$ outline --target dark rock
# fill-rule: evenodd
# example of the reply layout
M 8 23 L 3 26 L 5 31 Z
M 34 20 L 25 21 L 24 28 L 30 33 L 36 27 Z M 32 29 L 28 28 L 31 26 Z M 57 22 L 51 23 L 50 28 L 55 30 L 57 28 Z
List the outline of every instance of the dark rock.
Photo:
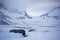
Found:
M 29 32 L 31 32 L 35 30 L 36 29 L 30 29 Z
M 17 33 L 23 33 L 21 34 L 25 37 L 27 37 L 25 30 L 21 29 L 13 29 L 8 32 L 12 33 L 10 32 Z

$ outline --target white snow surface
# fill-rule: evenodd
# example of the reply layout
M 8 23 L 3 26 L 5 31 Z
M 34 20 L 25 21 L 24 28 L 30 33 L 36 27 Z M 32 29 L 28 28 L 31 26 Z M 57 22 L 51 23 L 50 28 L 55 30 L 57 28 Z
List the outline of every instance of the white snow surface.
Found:
M 4 27 L 3 25 L 0 26 L 0 40 L 60 40 L 60 27 L 37 27 L 35 28 L 35 31 L 32 31 L 32 32 L 28 32 L 28 29 L 22 28 L 25 29 L 26 32 L 26 35 L 29 35 L 27 37 L 24 37 L 21 34 L 18 33 L 9 33 L 9 30 L 11 30 L 11 29 L 15 29 L 15 27 L 17 27 L 17 26 L 7 26 L 6 24 Z M 16 29 L 17 29 L 17 28 Z

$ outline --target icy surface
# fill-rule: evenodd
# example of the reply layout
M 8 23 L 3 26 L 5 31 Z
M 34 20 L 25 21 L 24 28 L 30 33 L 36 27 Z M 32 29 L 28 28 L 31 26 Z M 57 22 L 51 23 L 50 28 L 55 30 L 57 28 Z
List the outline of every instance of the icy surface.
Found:
M 27 33 L 26 31 L 26 34 L 29 36 L 25 37 L 24 38 L 21 34 L 17 33 L 9 33 L 9 30 L 14 29 L 18 29 L 14 27 L 17 27 L 15 26 L 0 26 L 0 40 L 60 40 L 59 36 L 60 38 L 60 27 L 41 27 L 37 28 L 39 27 L 35 28 L 35 31 L 31 32 L 28 32 L 27 30 L 29 29 L 26 29 Z M 23 29 L 25 29 L 24 27 Z

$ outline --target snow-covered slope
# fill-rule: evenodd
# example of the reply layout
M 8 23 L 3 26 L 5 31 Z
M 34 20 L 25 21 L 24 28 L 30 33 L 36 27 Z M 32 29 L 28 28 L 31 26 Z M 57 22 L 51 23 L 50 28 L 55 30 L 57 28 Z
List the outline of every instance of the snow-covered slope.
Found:
M 19 24 L 23 22 L 25 22 L 23 21 L 27 18 L 28 19 L 32 19 L 32 17 L 29 17 L 26 12 L 27 11 L 21 11 L 21 12 L 16 9 L 12 11 L 10 11 L 7 9 L 4 8 L 6 7 L 1 7 L 2 5 L 1 3 L 0 8 L 0 17 L 1 19 L 0 20 L 3 20 L 9 24 Z
M 35 30 L 31 32 L 28 32 L 27 30 L 29 29 L 24 30 L 27 31 L 26 34 L 29 36 L 25 37 L 24 38 L 21 34 L 17 33 L 9 33 L 9 30 L 14 29 L 21 29 L 19 28 L 14 28 L 14 26 L 0 26 L 0 40 L 60 40 L 60 27 L 41 27 L 37 28 L 39 27 L 35 28 Z
M 49 12 L 40 16 L 41 17 L 33 17 L 27 16 L 29 15 L 25 12 L 27 11 L 21 11 L 21 12 L 16 9 L 12 11 L 10 11 L 7 9 L 1 8 L 0 11 L 0 15 L 2 19 L 0 19 L 1 20 L 5 20 L 3 21 L 11 25 L 15 25 L 26 26 L 32 26 L 33 28 L 33 24 L 35 26 L 54 26 L 58 25 L 59 27 L 60 18 L 59 13 L 60 13 L 59 9 L 60 11 L 60 7 L 57 7 L 59 8 L 55 8 L 52 12 Z M 59 20 L 57 20 L 58 18 Z M 58 13 L 58 14 L 57 15 L 57 13 Z M 53 15 L 52 16 L 52 14 L 53 14 Z M 2 18 L 2 16 L 3 16 L 3 17 Z M 0 21 L 0 23 L 1 23 L 1 22 Z
M 60 13 L 60 10 L 59 12 L 60 8 L 60 7 L 55 8 L 55 7 L 50 11 L 44 14 L 39 17 L 30 17 L 26 11 L 27 10 L 23 11 L 20 11 L 17 9 L 12 10 L 12 11 L 3 6 L 4 7 L 0 8 L 0 13 L 1 19 L 0 20 L 2 20 L 7 23 L 11 25 L 18 25 L 28 27 L 26 26 L 30 27 L 29 26 L 33 27 L 34 25 L 35 27 L 39 26 L 37 27 L 42 26 L 57 26 L 55 25 L 59 26 L 60 20 L 60 15 L 59 17 Z M 2 18 L 2 16 L 3 16 L 3 17 Z M 57 19 L 58 19 L 58 20 L 57 21 Z M 1 23 L 1 22 L 0 21 L 0 23 Z

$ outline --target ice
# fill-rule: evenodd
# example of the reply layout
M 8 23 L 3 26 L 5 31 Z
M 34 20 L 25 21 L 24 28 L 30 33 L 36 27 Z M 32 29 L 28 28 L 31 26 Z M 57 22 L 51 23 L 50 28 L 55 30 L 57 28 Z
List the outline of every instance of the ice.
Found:
M 25 30 L 28 32 L 26 32 L 28 36 L 27 37 L 23 37 L 21 34 L 17 33 L 9 33 L 9 30 L 14 29 L 16 27 L 11 26 L 7 27 L 9 26 L 5 26 L 1 25 L 0 28 L 0 40 L 60 40 L 59 36 L 60 37 L 59 33 L 60 35 L 60 27 L 55 27 L 57 28 L 51 27 L 41 27 L 37 28 L 39 27 L 35 28 L 35 31 L 29 32 L 27 31 L 28 29 Z M 16 28 L 16 29 L 17 29 L 18 28 Z

